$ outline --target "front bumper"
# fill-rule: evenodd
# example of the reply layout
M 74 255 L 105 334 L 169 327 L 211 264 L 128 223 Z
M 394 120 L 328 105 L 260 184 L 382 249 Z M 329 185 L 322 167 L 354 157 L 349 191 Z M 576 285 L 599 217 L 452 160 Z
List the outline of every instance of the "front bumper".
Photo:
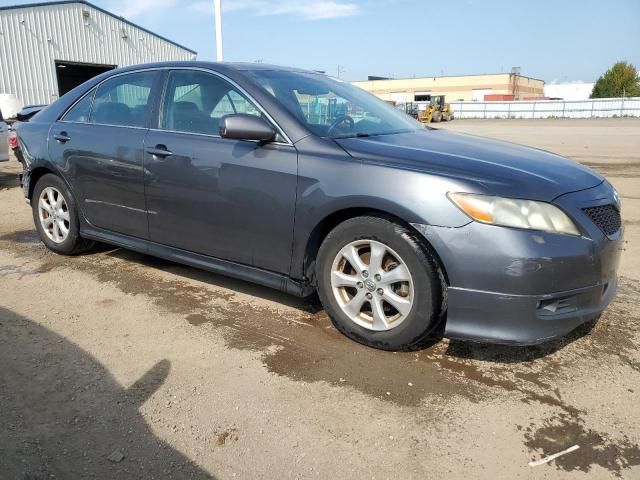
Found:
M 581 227 L 584 233 L 580 237 L 501 227 L 472 222 L 461 228 L 449 228 L 426 225 L 414 225 L 431 244 L 440 258 L 448 278 L 448 306 L 445 336 L 451 338 L 495 343 L 536 344 L 568 333 L 583 323 L 597 318 L 614 298 L 617 285 L 617 272 L 623 240 L 623 228 L 608 238 L 584 214 L 581 208 L 617 202 L 612 188 L 605 182 L 595 188 L 562 196 L 555 200 Z
M 449 304 L 445 334 L 449 338 L 482 342 L 527 345 L 538 344 L 567 334 L 584 323 L 596 319 L 613 299 L 616 291 L 617 281 L 615 276 L 605 284 L 574 290 L 544 295 L 515 295 L 455 288 L 449 288 L 448 293 Z

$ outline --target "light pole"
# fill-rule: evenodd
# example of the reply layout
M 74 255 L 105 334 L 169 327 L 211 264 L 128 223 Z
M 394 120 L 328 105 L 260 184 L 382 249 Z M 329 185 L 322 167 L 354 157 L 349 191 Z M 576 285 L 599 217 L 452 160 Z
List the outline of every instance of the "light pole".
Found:
M 222 27 L 221 0 L 214 0 L 214 11 L 215 23 L 216 45 L 216 58 L 218 62 L 223 62 L 223 50 Z

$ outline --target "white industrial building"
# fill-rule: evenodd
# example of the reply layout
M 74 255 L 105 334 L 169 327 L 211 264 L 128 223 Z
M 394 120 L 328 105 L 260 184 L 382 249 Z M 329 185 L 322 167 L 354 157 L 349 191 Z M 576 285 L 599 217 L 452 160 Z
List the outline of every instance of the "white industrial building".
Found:
M 48 104 L 76 86 L 96 75 L 116 67 L 157 61 L 190 60 L 195 58 L 196 52 L 169 40 L 83 0 L 76 0 L 0 7 L 0 94 L 9 94 L 17 96 L 23 104 Z
M 580 101 L 589 99 L 595 83 L 571 82 L 572 83 L 552 83 L 544 85 L 544 96 L 553 99 L 560 99 L 570 101 Z

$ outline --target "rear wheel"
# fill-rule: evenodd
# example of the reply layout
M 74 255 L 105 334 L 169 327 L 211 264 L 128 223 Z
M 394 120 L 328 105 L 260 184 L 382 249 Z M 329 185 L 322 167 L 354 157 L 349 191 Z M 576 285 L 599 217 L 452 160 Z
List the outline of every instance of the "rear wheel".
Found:
M 92 241 L 82 238 L 79 233 L 79 223 L 76 205 L 71 193 L 60 178 L 52 174 L 46 174 L 39 179 L 35 186 L 31 202 L 34 221 L 36 228 L 43 243 L 51 250 L 57 253 L 67 255 L 77 254 L 90 249 L 93 245 Z
M 346 221 L 334 229 L 325 239 L 318 254 L 318 269 L 319 297 L 336 327 L 347 336 L 365 345 L 387 350 L 407 350 L 420 345 L 438 326 L 443 313 L 444 284 L 440 273 L 434 261 L 408 229 L 387 219 L 378 217 L 358 217 Z

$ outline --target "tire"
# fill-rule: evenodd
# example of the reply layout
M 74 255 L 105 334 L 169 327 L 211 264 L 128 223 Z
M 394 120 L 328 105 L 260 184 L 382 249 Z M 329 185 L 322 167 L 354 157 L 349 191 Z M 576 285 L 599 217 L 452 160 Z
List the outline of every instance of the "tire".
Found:
M 410 230 L 387 218 L 372 216 L 364 216 L 350 219 L 337 226 L 325 238 L 318 253 L 317 271 L 318 291 L 320 300 L 336 328 L 349 338 L 368 346 L 384 350 L 410 350 L 418 348 L 431 338 L 441 324 L 446 308 L 446 286 L 443 275 L 430 253 L 421 244 Z M 373 270 L 359 273 L 353 267 L 352 262 Z M 392 272 L 394 278 L 403 278 L 409 280 L 390 284 Z M 378 306 L 378 316 L 374 315 L 374 305 Z M 353 257 L 354 248 L 359 258 Z M 349 286 L 338 286 L 343 282 Z M 361 308 L 356 306 L 363 301 Z M 380 270 L 374 265 L 381 265 Z
M 31 201 L 34 224 L 42 241 L 47 248 L 59 254 L 66 255 L 75 255 L 86 251 L 92 248 L 94 242 L 80 237 L 78 211 L 75 200 L 63 181 L 57 176 L 53 174 L 46 174 L 41 177 L 35 185 Z M 55 210 L 55 214 L 47 213 Z M 63 196 L 60 202 L 59 195 Z
M 432 118 L 432 122 L 437 123 L 441 121 L 442 117 L 442 113 L 439 111 L 435 111 L 433 114 Z

